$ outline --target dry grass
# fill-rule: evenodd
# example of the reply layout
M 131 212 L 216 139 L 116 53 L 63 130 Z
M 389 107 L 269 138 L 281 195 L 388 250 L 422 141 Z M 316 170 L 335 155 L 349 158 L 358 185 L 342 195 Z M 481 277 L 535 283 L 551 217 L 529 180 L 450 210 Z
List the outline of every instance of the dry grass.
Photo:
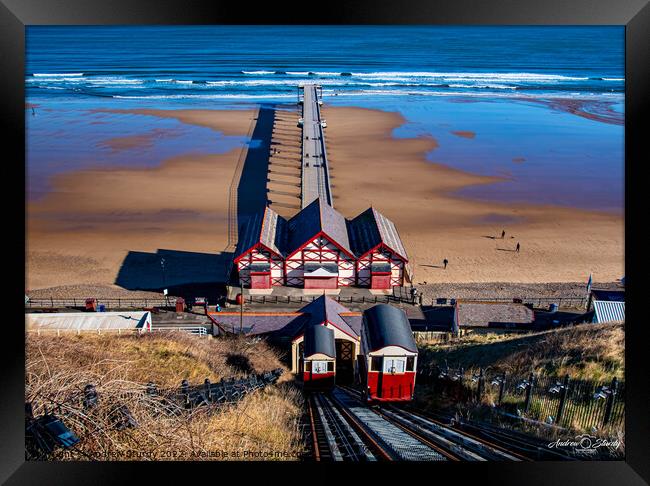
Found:
M 285 375 L 279 384 L 254 392 L 236 404 L 219 410 L 202 408 L 190 413 L 170 406 L 162 397 L 151 397 L 146 394 L 146 383 L 153 380 L 160 389 L 179 387 L 182 378 L 195 385 L 207 378 L 214 382 L 221 378 L 271 370 L 282 366 L 276 352 L 263 342 L 254 342 L 243 339 L 225 340 L 193 336 L 186 333 L 170 333 L 163 335 L 121 336 L 64 336 L 58 337 L 29 335 L 27 339 L 26 401 L 33 402 L 35 415 L 40 415 L 46 406 L 51 410 L 55 403 L 60 403 L 63 420 L 82 440 L 71 452 L 59 451 L 54 457 L 58 459 L 172 460 L 259 459 L 297 459 L 304 450 L 299 428 L 303 405 L 301 393 Z M 139 425 L 135 428 L 116 431 L 110 413 L 121 404 L 127 405 Z M 101 405 L 89 413 L 80 405 L 86 383 L 95 384 Z
M 568 374 L 573 379 L 604 381 L 610 380 L 615 376 L 621 380 L 624 375 L 624 325 L 619 323 L 614 324 L 582 325 L 537 333 L 523 334 L 471 333 L 449 344 L 426 346 L 421 351 L 420 360 L 422 364 L 430 363 L 442 365 L 447 361 L 451 367 L 463 366 L 467 369 L 483 367 L 493 372 L 507 372 L 512 375 L 524 375 L 533 370 L 552 376 L 560 377 Z

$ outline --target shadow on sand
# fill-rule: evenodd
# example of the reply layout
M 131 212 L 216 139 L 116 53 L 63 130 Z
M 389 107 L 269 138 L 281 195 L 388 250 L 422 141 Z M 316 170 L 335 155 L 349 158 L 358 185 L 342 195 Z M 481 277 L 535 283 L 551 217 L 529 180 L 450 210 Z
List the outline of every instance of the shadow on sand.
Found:
M 115 284 L 129 290 L 144 290 L 161 292 L 166 287 L 170 294 L 190 299 L 196 296 L 206 297 L 211 304 L 216 303 L 226 294 L 225 286 L 231 276 L 231 265 L 234 254 L 226 251 L 219 253 L 203 253 L 164 249 L 160 249 L 155 253 L 130 251 L 122 263 Z M 248 147 L 237 189 L 237 224 L 241 232 L 242 226 L 250 216 L 262 211 L 267 206 L 267 176 L 270 147 L 276 110 L 275 105 L 264 104 L 260 108 Z
M 249 217 L 262 211 L 267 206 L 267 178 L 270 149 L 276 110 L 275 104 L 265 104 L 260 107 L 256 124 L 254 128 L 237 189 L 237 222 L 239 230 Z
M 216 302 L 225 291 L 225 281 L 223 276 L 227 270 L 233 257 L 232 253 L 213 254 L 160 249 L 155 253 L 130 251 L 123 262 L 115 282 L 119 286 L 129 290 L 144 290 L 161 292 L 165 288 L 169 289 L 169 294 L 183 297 L 188 299 L 198 296 L 207 297 L 210 303 Z

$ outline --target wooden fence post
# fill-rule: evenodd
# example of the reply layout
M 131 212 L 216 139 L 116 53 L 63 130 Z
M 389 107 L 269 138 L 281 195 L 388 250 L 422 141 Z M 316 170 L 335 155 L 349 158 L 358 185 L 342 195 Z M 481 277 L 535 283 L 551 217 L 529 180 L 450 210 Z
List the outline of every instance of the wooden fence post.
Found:
M 611 421 L 611 417 L 612 413 L 614 400 L 618 390 L 618 381 L 615 376 L 612 380 L 610 387 L 610 392 L 607 397 L 606 402 L 605 411 L 603 421 L 603 426 L 607 425 Z
M 564 378 L 563 384 L 560 390 L 560 394 L 557 414 L 556 415 L 555 424 L 559 425 L 564 413 L 565 406 L 569 383 L 569 376 L 567 373 Z
M 480 402 L 482 398 L 484 391 L 484 384 L 485 382 L 484 371 L 482 367 L 479 370 L 478 384 L 477 395 L 477 401 Z
M 501 406 L 503 401 L 504 391 L 505 393 L 506 379 L 506 372 L 503 372 L 502 378 L 500 383 L 499 386 L 498 405 Z
M 528 384 L 526 390 L 526 395 L 524 407 L 524 412 L 528 412 L 529 411 L 532 395 L 534 384 L 534 374 L 531 372 L 529 376 Z

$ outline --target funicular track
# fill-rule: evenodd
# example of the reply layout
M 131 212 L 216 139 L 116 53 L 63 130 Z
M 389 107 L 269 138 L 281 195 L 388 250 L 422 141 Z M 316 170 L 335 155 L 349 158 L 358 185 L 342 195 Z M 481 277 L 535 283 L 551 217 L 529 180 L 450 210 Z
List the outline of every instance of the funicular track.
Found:
M 418 412 L 409 406 L 386 404 L 379 406 L 368 406 L 362 402 L 359 392 L 352 388 L 339 386 L 330 393 L 314 393 L 309 396 L 308 405 L 313 434 L 314 456 L 317 460 L 352 461 L 378 460 L 453 461 L 524 461 L 538 457 L 533 454 L 525 454 L 531 450 L 516 442 L 509 448 L 507 438 L 492 441 L 487 435 L 459 429 L 445 422 Z

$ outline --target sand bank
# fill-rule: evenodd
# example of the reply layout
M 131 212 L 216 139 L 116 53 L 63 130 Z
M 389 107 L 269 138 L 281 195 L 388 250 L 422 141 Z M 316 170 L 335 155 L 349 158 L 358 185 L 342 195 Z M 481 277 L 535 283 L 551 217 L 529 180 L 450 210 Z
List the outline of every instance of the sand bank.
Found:
M 324 106 L 324 114 L 328 121 L 326 135 L 335 207 L 349 218 L 373 204 L 397 224 L 415 271 L 416 282 L 581 282 L 592 272 L 597 281 L 611 281 L 623 276 L 624 237 L 622 217 L 563 208 L 477 202 L 452 195 L 457 189 L 475 184 L 488 184 L 500 179 L 473 175 L 425 159 L 432 150 L 435 159 L 436 140 L 429 137 L 396 139 L 390 134 L 405 121 L 399 114 L 365 109 Z M 28 204 L 27 289 L 80 284 L 112 285 L 129 251 L 153 252 L 161 248 L 193 252 L 219 253 L 227 244 L 228 191 L 241 149 L 218 155 L 183 155 L 166 160 L 158 168 L 101 168 L 60 175 L 52 179 L 53 191 L 37 202 Z M 257 111 L 191 110 L 111 110 L 120 112 L 174 118 L 182 122 L 205 126 L 229 135 L 247 135 Z M 450 261 L 447 271 L 440 268 L 443 257 Z M 505 240 L 496 238 L 504 228 L 507 232 Z M 521 242 L 521 253 L 513 252 L 516 243 Z

